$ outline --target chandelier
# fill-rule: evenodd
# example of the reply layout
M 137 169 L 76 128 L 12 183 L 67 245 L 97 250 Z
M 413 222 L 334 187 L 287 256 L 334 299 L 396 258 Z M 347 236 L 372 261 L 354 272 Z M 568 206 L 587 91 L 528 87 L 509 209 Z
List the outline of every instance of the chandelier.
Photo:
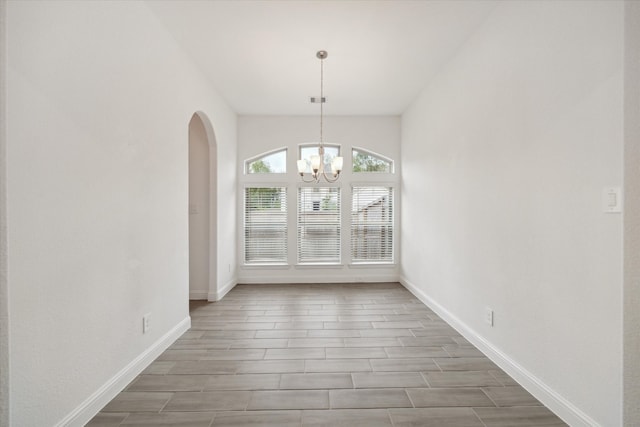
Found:
M 326 101 L 323 91 L 323 61 L 327 58 L 328 54 L 326 51 L 322 50 L 316 53 L 316 57 L 320 59 L 320 97 L 318 101 L 312 96 L 311 103 L 320 102 L 320 137 L 318 149 L 318 154 L 311 156 L 309 160 L 303 159 L 297 161 L 297 168 L 303 182 L 312 183 L 310 182 L 319 183 L 322 178 L 329 183 L 336 182 L 343 167 L 343 157 L 338 156 L 331 159 L 331 170 L 328 174 L 325 170 L 325 155 L 323 141 L 323 105 Z M 306 173 L 309 163 L 311 168 L 311 173 Z

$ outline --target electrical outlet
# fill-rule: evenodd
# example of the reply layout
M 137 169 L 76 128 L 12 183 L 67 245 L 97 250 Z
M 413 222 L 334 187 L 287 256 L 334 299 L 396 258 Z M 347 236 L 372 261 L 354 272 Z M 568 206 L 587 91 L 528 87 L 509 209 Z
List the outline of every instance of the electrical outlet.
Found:
M 228 272 L 231 272 L 231 264 L 228 264 Z
M 143 334 L 145 334 L 150 331 L 151 327 L 150 319 L 152 314 L 148 313 L 143 316 Z
M 493 327 L 494 325 L 494 313 L 492 309 L 488 307 L 485 307 L 485 321 L 489 326 Z

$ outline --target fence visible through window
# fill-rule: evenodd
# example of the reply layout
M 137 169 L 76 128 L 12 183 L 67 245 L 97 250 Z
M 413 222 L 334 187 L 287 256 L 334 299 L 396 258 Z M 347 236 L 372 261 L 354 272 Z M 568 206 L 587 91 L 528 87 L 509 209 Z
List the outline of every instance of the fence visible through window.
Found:
M 393 211 L 393 187 L 352 187 L 351 235 L 351 258 L 353 263 L 376 262 L 393 262 L 393 234 L 394 230 Z

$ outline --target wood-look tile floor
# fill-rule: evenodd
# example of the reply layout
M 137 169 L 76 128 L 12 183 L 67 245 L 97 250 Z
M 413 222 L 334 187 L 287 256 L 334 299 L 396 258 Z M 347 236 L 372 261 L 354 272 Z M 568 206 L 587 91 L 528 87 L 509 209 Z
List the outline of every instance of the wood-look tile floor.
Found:
M 191 305 L 192 327 L 101 411 L 88 426 L 189 426 L 193 427 L 246 426 L 367 426 L 432 426 L 473 427 L 560 426 L 565 424 L 398 283 L 375 284 L 238 285 L 221 301 L 215 303 L 197 302 Z

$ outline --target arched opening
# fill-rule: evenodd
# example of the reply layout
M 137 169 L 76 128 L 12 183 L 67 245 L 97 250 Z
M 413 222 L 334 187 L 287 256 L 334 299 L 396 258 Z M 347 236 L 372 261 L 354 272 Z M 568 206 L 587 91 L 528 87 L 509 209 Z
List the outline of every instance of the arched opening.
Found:
M 217 286 L 216 221 L 217 216 L 216 201 L 216 146 L 214 133 L 208 118 L 201 112 L 195 112 L 189 123 L 189 299 L 194 300 L 208 300 L 211 295 L 215 295 Z

